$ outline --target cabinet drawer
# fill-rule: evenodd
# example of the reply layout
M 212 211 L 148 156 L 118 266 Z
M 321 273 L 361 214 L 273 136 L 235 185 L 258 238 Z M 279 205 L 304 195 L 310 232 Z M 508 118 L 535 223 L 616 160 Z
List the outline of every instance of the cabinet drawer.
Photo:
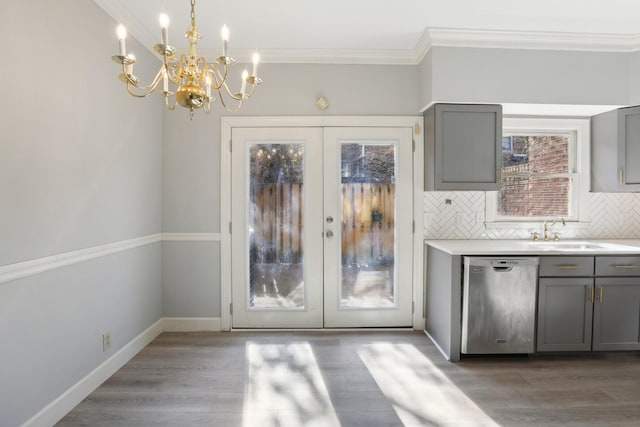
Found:
M 640 256 L 597 256 L 595 263 L 595 271 L 597 276 L 640 276 Z
M 575 277 L 588 276 L 592 276 L 594 271 L 594 257 L 588 257 L 580 256 L 576 257 L 558 256 L 547 256 L 543 257 L 540 257 L 540 264 L 539 275 L 542 277 L 558 277 L 571 276 Z

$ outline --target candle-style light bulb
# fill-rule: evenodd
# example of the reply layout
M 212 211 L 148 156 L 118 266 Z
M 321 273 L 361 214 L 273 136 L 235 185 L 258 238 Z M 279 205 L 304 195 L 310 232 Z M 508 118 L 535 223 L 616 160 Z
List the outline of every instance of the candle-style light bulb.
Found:
M 260 55 L 256 52 L 255 52 L 252 57 L 253 67 L 252 75 L 253 77 L 257 77 L 257 73 L 258 65 L 260 61 Z
M 242 77 L 241 94 L 244 94 L 246 89 L 246 85 L 247 81 L 246 80 L 248 76 L 248 72 L 247 69 L 244 69 L 242 73 Z
M 226 57 L 227 55 L 229 36 L 230 36 L 229 29 L 225 23 L 221 29 L 221 37 L 223 41 L 223 49 L 222 56 Z
M 165 70 L 163 70 L 163 90 L 165 93 L 168 92 L 168 78 L 167 71 Z
M 168 29 L 170 21 L 168 16 L 164 13 L 162 13 L 159 17 L 159 23 L 161 27 L 161 36 L 162 44 L 166 46 L 167 44 L 168 46 Z
M 119 41 L 119 55 L 125 57 L 126 57 L 126 48 L 125 41 L 127 36 L 127 32 L 125 27 L 121 24 L 119 24 L 116 29 L 116 33 Z
M 211 83 L 212 83 L 211 79 L 209 75 L 207 75 L 205 79 L 206 93 L 207 98 L 211 98 Z

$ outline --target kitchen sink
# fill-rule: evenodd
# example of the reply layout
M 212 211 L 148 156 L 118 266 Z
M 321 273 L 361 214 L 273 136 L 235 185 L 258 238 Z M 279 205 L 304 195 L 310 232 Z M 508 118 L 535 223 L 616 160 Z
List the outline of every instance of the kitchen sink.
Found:
M 609 245 L 604 244 L 600 244 L 588 242 L 572 241 L 545 241 L 541 242 L 531 242 L 528 246 L 532 249 L 542 250 L 567 251 L 582 251 L 595 250 L 609 248 Z
M 565 249 L 570 250 L 583 249 L 581 250 L 594 249 L 601 249 L 605 248 L 605 246 L 597 244 L 585 242 L 561 242 L 535 242 L 531 243 L 531 247 L 535 247 L 539 249 L 545 249 L 560 250 Z

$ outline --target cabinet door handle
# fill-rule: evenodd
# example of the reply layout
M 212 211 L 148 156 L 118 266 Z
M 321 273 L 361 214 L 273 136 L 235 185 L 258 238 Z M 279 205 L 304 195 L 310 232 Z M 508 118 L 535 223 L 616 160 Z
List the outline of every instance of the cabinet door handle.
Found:
M 578 267 L 578 265 L 576 264 L 557 264 L 557 267 L 560 269 L 577 269 Z
M 598 289 L 599 287 L 598 292 L 599 290 L 598 301 L 600 303 L 602 303 L 603 299 L 603 286 L 599 286 Z
M 624 173 L 623 168 L 620 168 L 618 172 L 618 180 L 620 185 L 623 185 L 624 183 Z
M 594 303 L 594 286 L 588 286 L 588 292 L 589 296 L 588 300 L 590 303 Z
M 632 269 L 637 268 L 637 266 L 633 264 L 614 264 L 613 267 L 623 269 Z

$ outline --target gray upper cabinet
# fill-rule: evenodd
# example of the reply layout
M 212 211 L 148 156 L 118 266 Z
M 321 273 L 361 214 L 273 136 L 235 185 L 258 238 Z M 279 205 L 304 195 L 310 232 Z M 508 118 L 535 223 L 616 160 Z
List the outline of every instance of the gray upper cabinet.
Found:
M 611 192 L 640 191 L 640 106 L 635 106 L 614 110 L 591 117 L 591 191 L 598 192 Z
M 500 189 L 499 172 L 501 167 L 502 105 L 458 104 L 434 104 L 425 111 L 425 172 L 424 187 L 425 191 L 436 190 L 496 190 Z

